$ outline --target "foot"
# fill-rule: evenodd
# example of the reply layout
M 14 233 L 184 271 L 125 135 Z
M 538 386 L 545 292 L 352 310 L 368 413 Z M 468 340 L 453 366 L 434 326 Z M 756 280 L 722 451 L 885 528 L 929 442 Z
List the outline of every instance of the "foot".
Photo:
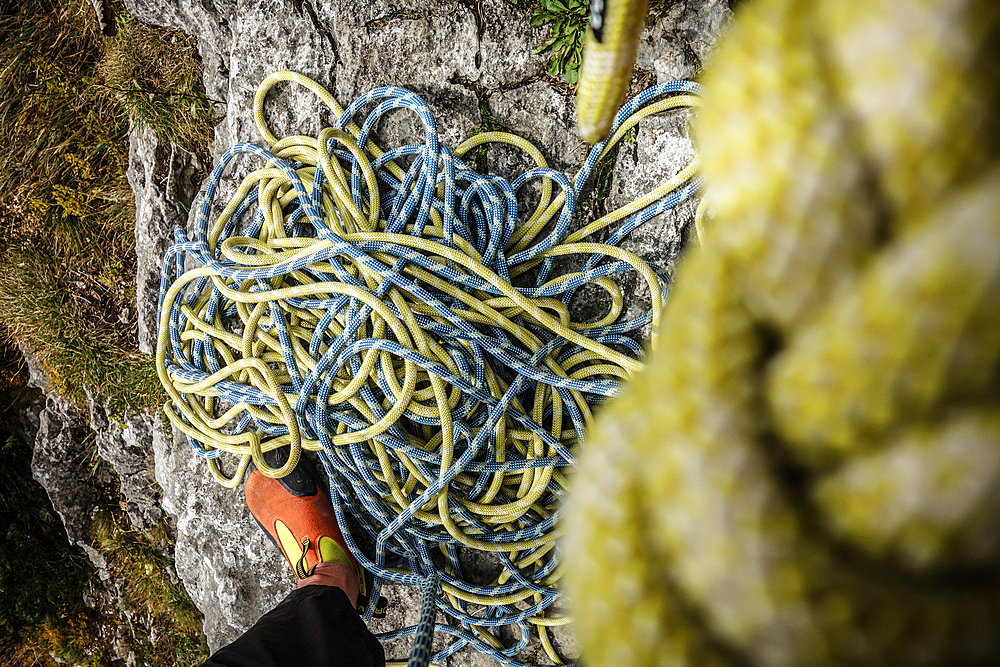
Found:
M 305 457 L 301 457 L 295 469 L 287 476 L 279 480 L 266 477 L 256 469 L 252 469 L 245 484 L 246 502 L 253 516 L 280 549 L 299 580 L 300 587 L 314 583 L 339 586 L 355 603 L 363 579 L 363 573 L 347 546 L 330 502 L 321 489 L 315 470 Z M 287 447 L 264 454 L 268 464 L 278 468 L 287 456 Z

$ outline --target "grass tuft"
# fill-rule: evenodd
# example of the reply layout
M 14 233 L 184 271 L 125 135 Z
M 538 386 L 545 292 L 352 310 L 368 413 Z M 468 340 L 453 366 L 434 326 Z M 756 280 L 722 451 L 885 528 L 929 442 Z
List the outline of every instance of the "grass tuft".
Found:
M 207 158 L 212 125 L 211 105 L 200 86 L 200 69 L 193 40 L 179 31 L 153 28 L 136 20 L 119 7 L 117 37 L 101 37 L 88 0 L 27 0 L 13 13 L 0 17 L 0 62 L 8 63 L 0 72 L 0 89 L 11 91 L 0 112 L 0 141 L 7 149 L 0 157 L 0 185 L 8 195 L 0 200 L 0 320 L 11 337 L 28 344 L 50 371 L 59 389 L 82 407 L 86 389 L 108 401 L 115 412 L 155 408 L 163 401 L 151 357 L 137 353 L 135 298 L 134 199 L 126 178 L 129 121 L 150 126 L 165 138 Z
M 162 139 L 176 143 L 190 151 L 207 158 L 206 148 L 212 138 L 213 125 L 212 106 L 201 85 L 201 67 L 197 57 L 195 39 L 180 31 L 153 27 L 140 22 L 124 11 L 117 16 L 118 38 L 106 41 L 106 49 L 97 69 L 100 79 L 96 85 L 110 91 L 135 122 L 154 128 Z
M 126 582 L 124 594 L 127 602 L 134 606 L 147 608 L 153 616 L 165 615 L 171 619 L 173 628 L 182 634 L 196 636 L 201 632 L 202 616 L 179 584 L 172 583 L 167 573 L 171 564 L 144 536 L 123 525 L 108 512 L 100 512 L 95 515 L 91 527 L 94 545 L 109 561 L 109 568 Z
M 46 243 L 23 243 L 8 249 L 0 266 L 0 317 L 11 337 L 28 342 L 47 369 L 56 387 L 82 407 L 85 402 L 84 388 L 91 388 L 107 399 L 113 412 L 155 407 L 162 402 L 162 393 L 152 359 L 136 351 L 133 334 L 123 330 L 114 311 L 116 307 L 128 313 L 130 293 L 119 294 L 76 266 L 76 262 L 62 263 L 66 258 Z
M 481 122 L 472 132 L 472 136 L 484 133 L 499 132 L 509 131 L 499 123 L 492 114 L 484 98 L 479 97 L 479 107 L 481 118 Z M 481 174 L 485 174 L 489 173 L 488 169 L 487 156 L 488 151 L 487 144 L 481 144 L 475 148 L 475 167 L 477 172 Z

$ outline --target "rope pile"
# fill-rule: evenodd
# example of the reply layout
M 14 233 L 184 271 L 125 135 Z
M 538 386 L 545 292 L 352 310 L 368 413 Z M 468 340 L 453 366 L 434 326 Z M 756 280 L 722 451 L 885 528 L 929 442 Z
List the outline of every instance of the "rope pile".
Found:
M 555 540 L 566 479 L 596 404 L 617 393 L 621 382 L 642 367 L 643 350 L 630 334 L 650 323 L 655 332 L 668 279 L 664 270 L 616 246 L 633 228 L 691 196 L 699 186 L 694 163 L 642 199 L 570 232 L 576 200 L 598 161 L 644 116 L 697 104 L 697 85 L 682 81 L 646 90 L 621 110 L 610 139 L 594 147 L 574 181 L 548 167 L 539 150 L 514 135 L 492 132 L 475 135 L 453 150 L 439 144 L 434 119 L 421 98 L 401 88 L 378 88 L 343 109 L 322 86 L 296 73 L 280 72 L 263 80 L 254 99 L 257 127 L 271 148 L 239 143 L 224 154 L 211 175 L 193 238 L 178 228 L 163 265 L 157 362 L 161 380 L 170 395 L 165 411 L 222 485 L 237 487 L 251 461 L 267 476 L 282 477 L 295 466 L 303 449 L 317 451 L 331 479 L 339 518 L 349 514 L 375 539 L 375 558 L 366 557 L 352 535 L 345 535 L 357 560 L 376 576 L 375 601 L 382 581 L 421 586 L 426 594 L 422 623 L 379 638 L 417 635 L 416 657 L 428 658 L 435 605 L 459 624 L 436 626 L 456 639 L 430 659 L 439 662 L 468 643 L 512 666 L 535 630 L 551 659 L 559 661 L 545 628 L 568 622 L 548 609 L 558 597 L 559 555 Z M 270 87 L 287 80 L 311 89 L 331 110 L 336 122 L 315 136 L 275 137 L 265 122 L 262 105 Z M 537 166 L 511 180 L 476 173 L 462 157 L 490 141 L 519 147 Z M 373 129 L 386 114 L 401 107 L 415 113 L 424 125 L 424 142 L 383 151 L 370 140 Z M 211 212 L 220 180 L 231 161 L 245 153 L 260 158 L 262 166 L 248 175 L 214 220 Z M 623 295 L 614 278 L 636 271 L 653 295 L 651 311 L 623 321 Z M 584 285 L 596 285 L 610 296 L 611 308 L 596 322 L 573 321 L 569 304 Z M 503 567 L 492 583 L 472 582 L 462 570 L 462 548 L 494 553 Z M 518 209 L 518 192 L 533 181 L 541 182 L 540 200 L 529 216 Z M 286 464 L 272 468 L 261 455 L 278 447 L 289 447 Z M 557 275 L 555 259 L 576 255 L 578 268 Z M 507 647 L 498 639 L 501 626 L 512 626 L 518 641 Z M 604 229 L 610 234 L 603 244 L 586 239 Z
M 694 126 L 714 217 L 701 248 L 686 259 L 664 314 L 660 351 L 598 418 L 572 484 L 565 525 L 566 579 L 587 664 L 602 667 L 649 665 L 1000 665 L 1000 114 L 1000 6 L 990 0 L 760 0 L 737 9 L 737 25 L 721 45 L 704 80 L 704 105 Z

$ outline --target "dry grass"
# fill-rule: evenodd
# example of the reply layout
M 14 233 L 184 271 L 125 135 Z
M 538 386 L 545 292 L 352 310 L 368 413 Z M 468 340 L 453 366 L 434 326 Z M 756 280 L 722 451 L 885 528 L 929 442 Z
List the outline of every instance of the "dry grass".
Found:
M 129 119 L 152 126 L 162 136 L 205 156 L 211 132 L 211 105 L 199 88 L 200 70 L 192 40 L 181 32 L 146 27 L 120 9 L 116 38 L 101 37 L 88 0 L 57 1 L 31 0 L 20 4 L 17 13 L 0 18 L 0 62 L 7 63 L 0 72 L 0 90 L 10 91 L 0 110 L 0 144 L 8 148 L 0 156 L 0 188 L 7 194 L 0 201 L 0 320 L 10 338 L 27 343 L 50 370 L 61 390 L 82 405 L 85 387 L 110 402 L 114 410 L 154 408 L 163 400 L 150 359 L 136 352 L 134 204 L 126 178 Z
M 180 31 L 151 27 L 128 16 L 119 20 L 119 34 L 116 40 L 107 40 L 105 52 L 98 66 L 99 85 L 110 91 L 137 122 L 155 128 L 162 139 L 172 141 L 208 160 L 207 147 L 212 138 L 213 121 L 209 101 L 201 87 L 201 64 L 197 59 L 194 40 Z

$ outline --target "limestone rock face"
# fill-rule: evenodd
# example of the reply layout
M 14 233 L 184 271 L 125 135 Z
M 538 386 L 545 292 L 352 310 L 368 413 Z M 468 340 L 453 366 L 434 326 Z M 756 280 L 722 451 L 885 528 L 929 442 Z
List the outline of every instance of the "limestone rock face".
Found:
M 124 508 L 132 526 L 138 531 L 145 532 L 153 528 L 164 517 L 159 502 L 161 491 L 154 481 L 152 470 L 153 454 L 151 445 L 153 433 L 158 423 L 157 417 L 149 414 L 126 415 L 119 421 L 109 417 L 106 408 L 89 397 L 88 406 L 90 410 L 90 420 L 89 427 L 93 434 L 98 456 L 113 467 L 120 481 L 120 492 L 125 504 Z
M 93 432 L 88 423 L 71 403 L 56 392 L 50 391 L 38 398 L 22 412 L 21 419 L 25 440 L 32 445 L 33 454 L 31 464 L 32 477 L 43 487 L 56 513 L 61 519 L 70 543 L 80 547 L 96 569 L 100 583 L 92 589 L 96 598 L 84 593 L 84 602 L 93 607 L 101 600 L 101 607 L 108 616 L 104 625 L 116 664 L 135 664 L 135 656 L 129 647 L 134 644 L 136 636 L 136 614 L 124 605 L 121 579 L 113 578 L 104 555 L 91 544 L 90 528 L 95 509 L 108 504 L 115 482 L 108 465 L 95 455 L 94 440 L 107 442 L 109 434 L 106 428 Z M 163 515 L 155 501 L 150 504 L 127 501 L 127 512 L 136 528 L 152 526 L 146 521 Z M 137 485 L 147 489 L 151 486 L 141 482 L 145 470 L 134 469 L 130 475 L 120 479 L 123 493 L 135 490 Z M 48 379 L 29 353 L 27 357 L 33 386 L 48 389 Z
M 41 398 L 31 406 L 25 419 L 27 437 L 34 442 L 31 468 L 33 476 L 46 491 L 67 532 L 70 542 L 74 544 L 87 544 L 92 511 L 101 493 L 91 478 L 89 465 L 93 463 L 88 442 L 89 430 L 69 401 L 53 393 Z
M 332 92 L 344 106 L 372 88 L 385 85 L 407 87 L 422 96 L 433 111 L 442 142 L 454 148 L 482 124 L 485 109 L 504 127 L 535 142 L 554 167 L 572 175 L 586 155 L 573 121 L 574 101 L 544 79 L 546 56 L 534 53 L 546 29 L 530 27 L 528 14 L 506 0 L 483 0 L 471 3 L 434 0 L 126 0 L 127 9 L 143 21 L 182 29 L 198 38 L 206 90 L 224 116 L 215 131 L 215 158 L 237 142 L 263 143 L 252 118 L 252 95 L 264 75 L 288 68 L 312 78 Z M 205 632 L 212 651 L 235 639 L 293 588 L 294 582 L 286 563 L 246 510 L 241 489 L 227 490 L 216 484 L 183 437 L 173 437 L 152 428 L 156 480 L 163 489 L 161 507 L 177 524 L 176 569 L 196 604 L 205 615 Z M 140 331 L 144 349 L 154 348 L 159 257 L 172 239 L 172 225 L 184 224 L 183 210 L 190 208 L 189 231 L 205 195 L 155 180 L 157 160 L 168 160 L 169 172 L 182 175 L 198 167 L 189 157 L 161 147 L 151 132 L 133 131 L 130 176 L 138 197 L 137 243 L 140 256 L 138 301 L 143 320 Z M 635 149 L 623 150 L 614 168 L 612 203 L 620 203 L 678 171 L 692 156 L 683 113 L 643 122 Z M 680 45 L 691 42 L 700 58 L 706 58 L 729 11 L 726 0 L 690 0 L 676 4 L 669 22 L 648 28 L 639 66 L 665 76 L 690 75 L 695 69 L 674 67 Z M 274 87 L 264 108 L 271 128 L 280 136 L 297 133 L 314 134 L 332 118 L 313 93 L 289 83 Z M 630 248 L 663 265 L 677 256 L 681 231 L 694 209 L 689 206 L 667 217 Z M 418 139 L 424 131 L 413 112 L 396 109 L 376 129 L 388 144 Z M 379 630 L 398 628 L 415 613 L 415 591 L 388 588 L 384 593 L 394 605 Z M 260 160 L 242 155 L 230 168 L 219 189 L 222 201 Z M 450 665 L 487 664 L 491 661 L 466 648 L 446 661 Z M 490 148 L 490 170 L 525 168 Z M 392 647 L 391 657 L 406 657 L 408 641 Z M 581 210 L 591 212 L 601 207 L 592 200 L 581 202 Z M 530 661 L 542 654 L 536 645 L 524 653 Z M 562 649 L 572 644 L 572 637 L 556 637 Z
M 103 475 L 99 467 L 93 467 L 94 460 L 89 441 L 90 432 L 86 423 L 72 404 L 55 390 L 44 367 L 28 349 L 21 347 L 29 373 L 29 385 L 42 390 L 43 394 L 29 405 L 20 415 L 25 440 L 32 445 L 31 475 L 44 489 L 63 524 L 70 543 L 81 546 L 98 569 L 107 566 L 101 556 L 89 546 L 89 532 L 92 512 L 102 495 L 108 479 L 99 480 Z
M 663 181 L 674 176 L 695 158 L 695 150 L 687 130 L 690 114 L 689 110 L 675 110 L 664 115 L 643 119 L 637 127 L 635 142 L 621 145 L 614 168 L 614 177 L 608 199 L 609 210 L 620 207 L 650 191 Z M 623 240 L 620 247 L 636 254 L 648 261 L 669 267 L 673 266 L 680 254 L 685 239 L 694 234 L 692 221 L 698 200 L 691 198 L 643 223 Z M 646 285 L 629 273 L 624 279 L 623 289 L 634 297 L 627 303 L 626 318 L 634 317 L 650 307 L 650 296 Z M 651 331 L 648 324 L 642 333 L 647 337 Z
M 154 131 L 144 128 L 135 128 L 130 135 L 128 179 L 136 200 L 137 301 L 139 329 L 138 334 L 140 351 L 147 353 L 155 352 L 157 328 L 156 311 L 163 257 L 172 240 L 173 228 L 186 222 L 188 209 L 200 183 L 201 164 L 197 157 L 176 144 L 161 142 Z
M 575 110 L 574 99 L 555 90 L 546 82 L 537 81 L 521 87 L 499 91 L 490 97 L 489 110 L 500 125 L 511 130 L 541 148 L 550 166 L 571 175 L 575 173 L 583 163 L 587 148 L 580 138 L 576 126 L 574 115 Z M 525 163 L 517 165 L 520 170 L 532 165 Z M 504 174 L 503 167 L 498 165 L 499 173 Z
M 70 542 L 81 546 L 98 569 L 107 567 L 104 558 L 88 544 L 93 541 L 89 533 L 94 510 L 100 505 L 107 505 L 118 491 L 126 514 L 135 530 L 146 533 L 162 520 L 164 515 L 160 505 L 161 490 L 153 478 L 153 432 L 159 422 L 158 417 L 149 414 L 125 415 L 119 419 L 109 418 L 107 408 L 88 395 L 87 409 L 89 417 L 53 388 L 47 371 L 26 348 L 23 352 L 30 374 L 29 384 L 42 390 L 43 394 L 20 415 L 26 441 L 32 445 L 32 475 L 45 490 L 55 510 L 62 520 Z
M 711 56 L 717 41 L 717 37 L 727 26 L 732 16 L 729 0 L 681 0 L 672 4 L 658 23 L 646 26 L 641 35 L 636 61 L 637 68 L 655 71 L 658 83 L 679 79 L 691 79 L 698 73 Z
M 195 455 L 183 436 L 168 434 L 158 427 L 152 433 L 156 463 L 156 480 L 163 489 L 162 509 L 174 518 L 177 534 L 175 549 L 175 567 L 193 601 L 205 617 L 204 630 L 212 652 L 237 638 L 264 613 L 272 608 L 294 589 L 294 576 L 279 551 L 256 524 L 244 502 L 242 488 L 225 489 L 214 482 L 204 461 Z

